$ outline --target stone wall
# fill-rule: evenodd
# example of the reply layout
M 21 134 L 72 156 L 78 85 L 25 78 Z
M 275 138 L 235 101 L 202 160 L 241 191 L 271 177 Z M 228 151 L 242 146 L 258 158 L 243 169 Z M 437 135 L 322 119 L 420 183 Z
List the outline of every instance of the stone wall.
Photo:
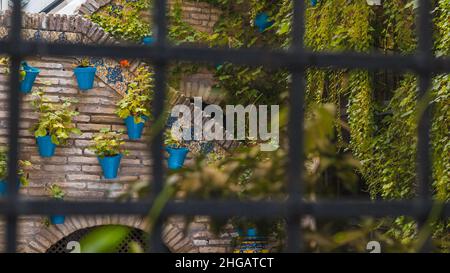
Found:
M 92 135 L 101 128 L 124 129 L 123 121 L 114 114 L 116 102 L 121 98 L 127 83 L 133 76 L 133 72 L 141 63 L 135 60 L 129 68 L 118 71 L 118 60 L 101 59 L 91 59 L 91 63 L 95 64 L 98 70 L 103 72 L 97 73 L 94 89 L 84 92 L 78 90 L 72 70 L 76 58 L 42 57 L 26 59 L 31 65 L 40 68 L 41 72 L 35 84 L 34 89 L 42 87 L 47 95 L 56 103 L 63 98 L 75 98 L 79 101 L 75 107 L 81 113 L 75 120 L 77 126 L 83 133 L 79 136 L 73 136 L 68 145 L 58 147 L 54 157 L 45 159 L 39 156 L 33 135 L 28 130 L 39 116 L 30 107 L 30 94 L 23 97 L 20 122 L 20 157 L 31 161 L 34 165 L 27 169 L 30 182 L 29 187 L 19 190 L 23 198 L 48 198 L 44 189 L 45 183 L 58 183 L 67 193 L 67 199 L 76 200 L 101 200 L 117 198 L 135 180 L 150 180 L 150 171 L 151 163 L 148 144 L 143 141 L 131 141 L 127 139 L 125 147 L 130 151 L 130 155 L 123 158 L 118 178 L 114 180 L 105 180 L 101 175 L 101 169 L 94 154 L 87 149 Z M 28 252 L 43 252 L 60 239 L 79 229 L 110 224 L 118 224 L 145 229 L 146 222 L 140 217 L 107 215 L 90 217 L 80 216 L 67 217 L 66 224 L 47 227 L 42 224 L 44 216 L 21 217 L 19 223 L 19 251 Z M 99 27 L 81 16 L 69 16 L 34 14 L 26 14 L 24 18 L 24 25 L 23 35 L 25 39 L 69 43 L 117 43 L 114 39 Z M 198 216 L 185 234 L 183 229 L 184 221 L 172 219 L 165 225 L 164 240 L 171 251 L 192 252 L 221 252 L 230 251 L 231 237 L 235 235 L 231 229 L 217 238 L 208 231 L 208 218 Z M 7 118 L 8 114 L 7 103 L 8 78 L 5 67 L 0 67 L 0 145 L 6 144 L 8 129 Z M 189 97 L 197 92 L 190 87 L 189 96 L 183 92 L 178 92 L 170 97 L 171 102 L 190 104 Z M 8 15 L 0 15 L 0 39 L 6 37 L 8 28 Z M 187 80 L 195 83 L 207 99 L 209 98 L 208 85 L 193 77 Z M 0 223 L 0 247 L 4 236 L 4 223 Z M 229 148 L 232 143 L 222 143 Z M 151 124 L 147 123 L 146 133 Z

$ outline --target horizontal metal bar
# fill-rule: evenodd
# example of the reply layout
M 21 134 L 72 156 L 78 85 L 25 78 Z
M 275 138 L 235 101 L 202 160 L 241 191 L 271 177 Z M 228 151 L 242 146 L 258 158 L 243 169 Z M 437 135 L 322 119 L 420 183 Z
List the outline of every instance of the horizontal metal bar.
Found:
M 225 201 L 208 201 L 188 200 L 186 201 L 170 201 L 163 210 L 163 216 L 178 215 L 207 215 L 220 217 L 241 216 L 273 218 L 294 214 L 303 215 L 307 214 L 320 218 L 343 218 L 365 216 L 381 217 L 406 215 L 411 216 L 425 216 L 429 214 L 434 203 L 430 201 L 415 200 L 407 201 L 337 201 L 303 202 L 294 206 L 288 202 L 269 201 L 247 202 L 231 200 Z M 26 200 L 18 202 L 13 206 L 9 206 L 6 200 L 0 200 L 0 215 L 13 211 L 22 215 L 42 215 L 60 213 L 69 215 L 82 214 L 93 215 L 110 214 L 133 215 L 143 215 L 147 214 L 154 201 L 124 202 L 82 202 L 68 201 L 64 202 L 52 201 L 38 201 Z M 441 212 L 443 217 L 450 217 L 450 203 L 445 203 Z M 294 212 L 292 208 L 297 208 Z
M 68 44 L 24 42 L 20 45 L 11 45 L 6 41 L 0 41 L 0 54 L 19 54 L 27 56 L 36 55 L 65 56 L 92 56 L 118 58 L 138 58 L 147 59 L 157 62 L 187 61 L 197 63 L 216 63 L 229 62 L 240 65 L 259 66 L 265 66 L 275 69 L 281 68 L 298 69 L 305 67 L 348 69 L 367 69 L 371 70 L 382 69 L 389 69 L 393 71 L 415 71 L 419 73 L 425 71 L 435 73 L 450 73 L 450 58 L 434 58 L 430 60 L 422 58 L 418 55 L 388 55 L 353 53 L 345 52 L 339 53 L 311 52 L 297 53 L 292 51 L 272 50 L 251 48 L 239 49 L 211 48 L 200 48 L 180 46 L 176 47 L 147 47 L 135 45 L 86 45 Z

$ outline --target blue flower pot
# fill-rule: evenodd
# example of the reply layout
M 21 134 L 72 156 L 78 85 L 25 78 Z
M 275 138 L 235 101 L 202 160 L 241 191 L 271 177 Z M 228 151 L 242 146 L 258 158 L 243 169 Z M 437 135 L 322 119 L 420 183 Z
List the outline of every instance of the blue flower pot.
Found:
M 166 150 L 169 154 L 168 161 L 168 165 L 169 169 L 175 170 L 180 168 L 183 167 L 184 162 L 189 151 L 189 149 L 184 147 L 182 148 L 176 148 L 166 147 Z
M 317 5 L 317 0 L 310 0 L 311 6 L 313 6 L 313 7 Z
M 65 216 L 63 215 L 51 215 L 50 218 L 51 224 L 56 225 L 60 224 L 64 224 L 65 220 Z
M 104 177 L 107 179 L 113 179 L 117 177 L 118 170 L 122 156 L 121 154 L 113 156 L 107 157 L 100 158 L 102 157 L 98 157 L 99 163 L 101 165 L 103 172 Z
M 82 91 L 88 90 L 93 88 L 94 79 L 95 79 L 96 68 L 94 67 L 78 67 L 74 69 L 74 71 L 77 81 L 79 89 L 84 90 Z
M 134 117 L 132 116 L 130 116 L 125 119 L 124 120 L 127 127 L 127 133 L 130 140 L 136 140 L 141 138 L 143 129 L 145 124 L 145 121 L 147 121 L 149 119 L 145 116 L 141 116 L 142 119 L 144 119 L 144 122 L 136 123 L 135 124 Z
M 145 36 L 144 38 L 143 36 L 142 43 L 145 45 L 152 45 L 155 41 L 155 39 L 151 36 Z
M 247 231 L 247 236 L 250 237 L 255 237 L 257 236 L 257 232 L 256 228 L 248 228 Z
M 259 31 L 259 32 L 263 32 L 268 28 L 273 25 L 273 21 L 268 20 L 270 19 L 267 13 L 263 12 L 262 12 L 258 14 L 255 19 L 255 26 L 257 26 Z
M 38 146 L 40 156 L 43 157 L 51 157 L 54 155 L 56 146 L 51 140 L 51 136 L 48 135 L 43 137 L 38 137 L 36 138 Z
M 34 83 L 37 76 L 40 72 L 41 71 L 37 68 L 26 65 L 27 66 L 23 66 L 23 68 L 26 73 L 25 77 L 24 78 L 21 82 L 21 92 L 26 93 L 30 93 L 32 89 Z
M 0 180 L 0 196 L 5 196 L 7 192 L 7 184 L 6 180 Z M 21 185 L 20 180 L 18 180 L 17 183 L 17 189 L 19 189 Z

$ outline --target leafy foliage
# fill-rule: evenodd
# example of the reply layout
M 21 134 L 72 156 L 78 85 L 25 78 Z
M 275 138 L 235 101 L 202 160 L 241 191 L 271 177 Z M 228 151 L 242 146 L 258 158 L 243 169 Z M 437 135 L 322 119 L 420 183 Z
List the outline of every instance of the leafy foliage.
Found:
M 117 104 L 118 109 L 117 109 L 116 113 L 120 118 L 124 119 L 130 116 L 134 117 L 136 123 L 142 122 L 142 116 L 150 117 L 151 114 L 149 110 L 153 95 L 153 75 L 148 69 L 144 67 L 140 67 L 136 72 L 136 78 L 135 76 L 134 81 L 128 84 L 127 92 L 125 95 Z
M 1 58 L 0 59 L 0 65 L 2 66 L 6 66 L 5 70 L 6 74 L 9 74 L 9 67 L 10 63 L 9 62 L 9 58 L 7 57 L 3 57 Z M 19 74 L 19 79 L 20 81 L 24 80 L 25 76 L 26 76 L 26 72 L 24 70 L 22 66 L 20 66 L 19 70 L 20 76 Z
M 178 149 L 182 147 L 186 147 L 187 146 L 183 141 L 181 136 L 181 132 L 176 132 L 174 133 L 171 129 L 167 129 L 164 134 L 164 144 L 168 147 L 174 148 Z
M 47 185 L 47 190 L 51 197 L 55 199 L 61 200 L 64 199 L 65 195 L 65 193 L 62 189 L 61 187 L 60 187 L 56 184 L 49 184 L 51 185 Z
M 170 182 L 175 183 L 177 198 L 182 199 L 186 198 L 223 200 L 228 199 L 255 200 L 282 200 L 288 197 L 286 193 L 286 174 L 285 170 L 288 149 L 285 142 L 278 150 L 271 152 L 262 152 L 258 145 L 241 147 L 230 155 L 215 161 L 209 161 L 204 157 L 200 156 L 194 160 L 194 166 L 189 166 L 171 177 Z M 335 145 L 331 142 L 334 133 L 333 129 L 335 110 L 333 105 L 316 105 L 308 117 L 304 131 L 306 138 L 305 146 L 307 158 L 305 166 L 297 166 L 306 169 L 304 180 L 307 184 L 308 195 L 320 196 L 326 192 L 321 190 L 327 188 L 323 184 L 323 174 L 331 168 L 335 168 L 338 175 L 338 179 L 351 189 L 355 189 L 357 178 L 354 171 L 360 167 L 358 161 L 354 160 L 350 154 L 342 154 L 336 153 Z M 234 226 L 243 228 L 255 225 L 262 234 L 269 234 L 279 232 L 279 228 L 283 222 L 281 218 L 275 221 L 256 221 L 237 217 L 232 220 Z M 282 130 L 286 131 L 286 117 L 287 109 L 283 109 L 281 124 Z M 220 227 L 223 222 L 217 221 L 215 227 Z
M 82 68 L 90 67 L 91 66 L 89 58 L 86 58 L 84 57 L 80 59 L 77 59 L 77 65 L 75 66 Z
M 127 154 L 128 152 L 122 148 L 125 143 L 122 137 L 123 131 L 112 131 L 108 128 L 103 128 L 105 129 L 100 129 L 99 133 L 98 133 L 93 136 L 93 140 L 94 144 L 88 148 L 98 156 L 101 157 L 106 157 L 113 156 L 121 154 Z
M 142 37 L 151 35 L 150 28 L 150 24 L 142 19 L 144 11 L 149 10 L 151 1 L 145 0 L 134 0 L 136 1 L 118 0 L 117 4 L 107 5 L 101 11 L 91 15 L 90 19 L 100 25 L 107 32 L 116 37 L 126 40 L 137 41 L 141 41 Z
M 7 150 L 4 148 L 0 148 L 0 180 L 5 180 L 8 174 L 8 159 Z M 19 160 L 18 163 L 18 168 L 17 173 L 19 177 L 19 180 L 22 186 L 27 186 L 29 183 L 27 175 L 24 170 L 24 168 L 32 166 L 31 162 L 26 160 Z
M 339 146 L 331 152 L 342 155 L 349 151 L 363 165 L 359 169 L 371 197 L 388 199 L 411 198 L 415 196 L 415 166 L 417 139 L 417 119 L 419 115 L 416 78 L 412 74 L 396 75 L 389 71 L 376 72 L 322 69 L 307 69 L 306 112 L 311 114 L 317 103 L 331 103 L 337 106 L 334 124 Z M 312 51 L 347 51 L 368 52 L 375 51 L 386 54 L 404 54 L 413 53 L 417 46 L 414 17 L 414 6 L 410 0 L 383 1 L 382 7 L 369 7 L 365 1 L 328 0 L 319 2 L 316 7 L 307 9 L 305 16 L 305 45 Z M 259 47 L 286 49 L 291 45 L 292 17 L 292 0 L 256 1 L 204 0 L 223 12 L 212 33 L 204 33 L 196 30 L 183 21 L 180 6 L 171 13 L 170 37 L 177 43 L 198 42 L 214 47 L 242 48 Z M 250 104 L 284 104 L 290 81 L 290 74 L 284 70 L 274 71 L 259 67 L 253 68 L 222 63 L 208 68 L 214 72 L 217 83 L 214 90 L 227 94 L 226 103 Z M 449 75 L 436 75 L 430 94 L 433 118 L 431 137 L 433 164 L 433 184 L 437 200 L 446 201 L 450 200 L 450 147 L 449 133 L 450 126 Z M 389 244 L 399 243 L 403 247 L 409 247 L 418 235 L 417 225 L 409 218 L 401 217 L 394 219 L 385 219 L 376 222 L 366 221 L 355 230 L 349 230 L 347 235 L 353 238 L 362 238 L 370 232 Z M 449 56 L 450 44 L 450 0 L 434 0 L 435 54 L 439 56 Z M 434 237 L 443 245 L 441 250 L 448 249 L 448 237 L 449 221 L 434 222 Z M 275 23 L 261 34 L 252 23 L 259 12 L 266 12 Z M 212 196 L 219 195 L 241 196 L 241 189 L 222 194 L 219 186 L 212 186 L 202 180 L 207 185 L 199 191 L 204 191 L 200 196 Z M 250 158 L 260 165 L 265 161 L 255 157 L 250 149 L 237 156 L 241 160 L 230 164 L 243 164 Z M 257 166 L 251 164 L 237 176 L 247 179 L 260 170 Z M 331 248 L 349 243 L 339 235 L 328 241 Z M 340 119 L 345 113 L 348 117 L 349 144 L 342 133 L 348 126 Z M 376 74 L 392 76 L 396 82 L 388 82 Z M 177 67 L 174 73 L 190 71 Z M 385 92 L 387 97 L 381 100 L 378 95 Z M 339 161 L 325 161 L 331 164 L 339 164 Z M 219 175 L 217 181 L 225 181 Z M 266 193 L 270 195 L 271 191 L 269 186 Z M 262 178 L 261 187 L 266 184 Z
M 70 138 L 70 134 L 81 134 L 81 131 L 74 126 L 73 120 L 79 113 L 71 109 L 72 104 L 77 100 L 67 99 L 63 100 L 63 103 L 55 103 L 45 97 L 43 91 L 33 92 L 34 99 L 31 103 L 35 110 L 40 113 L 38 122 L 30 128 L 30 132 L 34 133 L 35 137 L 51 136 L 51 141 L 57 145 L 63 144 L 62 145 L 66 144 L 68 139 Z

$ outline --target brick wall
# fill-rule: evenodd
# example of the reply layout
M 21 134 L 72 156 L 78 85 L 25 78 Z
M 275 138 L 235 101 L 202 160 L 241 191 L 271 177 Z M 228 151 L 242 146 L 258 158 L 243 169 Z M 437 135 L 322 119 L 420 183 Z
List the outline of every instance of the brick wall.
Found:
M 57 146 L 55 157 L 43 158 L 39 156 L 34 136 L 28 129 L 37 121 L 38 115 L 30 105 L 31 95 L 24 96 L 21 112 L 20 131 L 21 158 L 31 161 L 33 165 L 29 171 L 30 185 L 21 191 L 30 196 L 45 196 L 44 183 L 56 182 L 66 190 L 68 198 L 82 198 L 80 199 L 115 197 L 125 189 L 129 182 L 140 180 L 149 180 L 149 168 L 151 164 L 148 145 L 142 141 L 129 141 L 127 135 L 123 134 L 126 141 L 125 147 L 131 153 L 122 159 L 118 180 L 106 181 L 101 176 L 101 169 L 94 153 L 87 148 L 91 143 L 92 135 L 103 127 L 115 130 L 121 129 L 125 130 L 124 122 L 115 115 L 116 102 L 120 99 L 120 95 L 104 83 L 98 80 L 95 83 L 94 89 L 84 92 L 77 89 L 76 81 L 72 71 L 73 59 L 53 58 L 43 58 L 27 60 L 29 64 L 42 70 L 33 89 L 43 88 L 47 97 L 56 102 L 69 98 L 79 100 L 74 106 L 81 114 L 75 118 L 75 125 L 83 132 L 79 136 L 73 135 L 66 146 Z M 7 138 L 6 118 L 1 118 L 0 144 L 6 144 Z M 6 96 L 2 96 L 0 102 L 0 109 L 6 109 L 7 104 Z M 3 73 L 0 77 L 0 82 L 4 90 L 6 77 Z
M 44 87 L 46 95 L 56 102 L 63 98 L 75 98 L 79 101 L 75 106 L 80 114 L 75 120 L 77 126 L 83 133 L 70 139 L 68 145 L 57 147 L 56 154 L 53 158 L 40 158 L 34 137 L 28 130 L 39 116 L 30 108 L 30 95 L 25 95 L 21 109 L 20 130 L 20 157 L 31 161 L 34 165 L 27 169 L 30 182 L 29 187 L 19 190 L 23 198 L 48 198 L 44 188 L 45 183 L 58 183 L 67 193 L 67 199 L 78 200 L 93 200 L 112 199 L 119 195 L 135 180 L 147 180 L 151 177 L 149 171 L 151 164 L 148 145 L 143 141 L 126 141 L 125 147 L 130 151 L 130 155 L 123 158 L 118 178 L 114 180 L 106 180 L 101 177 L 100 167 L 94 154 L 87 149 L 93 133 L 101 128 L 124 129 L 123 121 L 114 114 L 116 103 L 123 93 L 124 82 L 111 82 L 105 74 L 97 73 L 94 89 L 84 92 L 78 91 L 72 70 L 75 58 L 36 57 L 26 60 L 33 66 L 40 68 L 41 72 L 34 87 Z M 44 252 L 54 243 L 75 231 L 83 228 L 111 224 L 119 224 L 146 230 L 146 222 L 141 217 L 108 215 L 102 216 L 75 216 L 67 218 L 65 224 L 47 227 L 42 223 L 45 216 L 21 217 L 19 223 L 19 251 L 28 252 Z M 57 42 L 112 43 L 117 42 L 99 27 L 81 16 L 67 16 L 36 14 L 26 14 L 24 18 L 24 26 L 23 35 L 25 39 Z M 230 241 L 234 234 L 232 228 L 217 238 L 209 232 L 209 220 L 204 217 L 198 217 L 190 224 L 187 235 L 184 231 L 185 221 L 177 218 L 170 219 L 165 226 L 163 237 L 170 250 L 176 252 L 223 252 L 230 251 Z M 190 104 L 189 97 L 200 92 L 206 99 L 217 100 L 209 95 L 210 86 L 201 79 L 212 79 L 207 74 L 205 77 L 187 78 L 181 86 L 188 86 L 189 94 L 181 92 L 171 96 L 171 102 Z M 8 129 L 7 89 L 5 67 L 0 67 L 0 145 L 6 144 Z M 0 39 L 7 35 L 8 15 L 0 14 Z M 134 69 L 140 65 L 136 60 L 128 70 L 121 71 L 124 81 L 132 78 Z M 116 60 L 103 60 L 102 66 L 97 69 L 115 68 Z M 0 221 L 0 247 L 3 247 L 4 223 Z M 151 124 L 147 123 L 146 132 Z M 231 143 L 222 143 L 229 147 Z

